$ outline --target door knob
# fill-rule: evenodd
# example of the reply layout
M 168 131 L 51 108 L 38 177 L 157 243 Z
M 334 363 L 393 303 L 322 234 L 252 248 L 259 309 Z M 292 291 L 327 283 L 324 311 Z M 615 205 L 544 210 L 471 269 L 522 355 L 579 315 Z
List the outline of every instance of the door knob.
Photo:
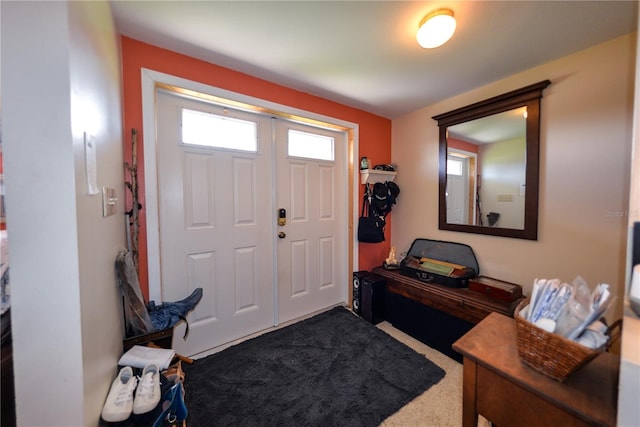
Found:
M 286 237 L 286 233 L 283 232 L 279 232 L 278 235 L 279 238 L 282 239 Z

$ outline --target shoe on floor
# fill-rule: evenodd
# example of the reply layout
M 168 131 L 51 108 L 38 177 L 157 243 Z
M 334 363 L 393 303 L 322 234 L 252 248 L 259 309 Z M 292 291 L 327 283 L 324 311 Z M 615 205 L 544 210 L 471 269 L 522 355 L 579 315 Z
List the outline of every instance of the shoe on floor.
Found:
M 102 417 L 105 422 L 117 422 L 126 420 L 131 415 L 133 404 L 133 394 L 137 383 L 137 379 L 133 374 L 132 368 L 127 366 L 121 369 L 118 375 L 114 380 L 112 384 L 108 395 L 102 410 Z
M 159 375 L 159 368 L 157 364 L 149 364 L 144 369 L 140 378 L 140 379 L 133 404 L 133 414 L 141 414 L 149 412 L 157 406 L 161 397 Z

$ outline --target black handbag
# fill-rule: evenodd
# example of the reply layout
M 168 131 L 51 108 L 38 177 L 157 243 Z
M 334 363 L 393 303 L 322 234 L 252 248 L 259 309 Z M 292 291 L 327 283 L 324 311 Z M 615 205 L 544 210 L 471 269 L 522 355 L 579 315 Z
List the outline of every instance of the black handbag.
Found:
M 369 200 L 369 190 L 367 185 L 364 197 L 361 215 L 359 219 L 358 230 L 358 241 L 366 243 L 378 243 L 385 240 L 384 233 L 384 228 L 386 224 L 384 217 L 375 214 L 372 209 Z

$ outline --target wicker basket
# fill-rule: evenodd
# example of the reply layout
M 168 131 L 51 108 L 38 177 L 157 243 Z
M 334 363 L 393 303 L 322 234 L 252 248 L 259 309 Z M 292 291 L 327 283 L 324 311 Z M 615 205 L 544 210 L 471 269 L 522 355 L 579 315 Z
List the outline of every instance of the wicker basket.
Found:
M 524 363 L 547 376 L 559 381 L 563 381 L 569 376 L 594 358 L 603 351 L 607 349 L 612 340 L 602 348 L 596 349 L 591 349 L 557 334 L 547 332 L 520 316 L 520 311 L 528 305 L 529 300 L 523 300 L 518 306 L 514 313 L 517 337 L 517 347 L 520 358 Z

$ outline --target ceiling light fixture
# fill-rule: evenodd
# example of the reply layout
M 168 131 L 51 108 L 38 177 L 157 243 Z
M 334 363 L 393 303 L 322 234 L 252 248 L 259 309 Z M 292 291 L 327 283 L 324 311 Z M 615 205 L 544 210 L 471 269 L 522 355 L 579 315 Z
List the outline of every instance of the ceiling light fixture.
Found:
M 449 9 L 438 9 L 429 13 L 421 20 L 416 37 L 419 44 L 424 48 L 435 48 L 441 46 L 449 40 L 455 32 L 456 26 L 456 22 L 454 16 L 453 11 Z

